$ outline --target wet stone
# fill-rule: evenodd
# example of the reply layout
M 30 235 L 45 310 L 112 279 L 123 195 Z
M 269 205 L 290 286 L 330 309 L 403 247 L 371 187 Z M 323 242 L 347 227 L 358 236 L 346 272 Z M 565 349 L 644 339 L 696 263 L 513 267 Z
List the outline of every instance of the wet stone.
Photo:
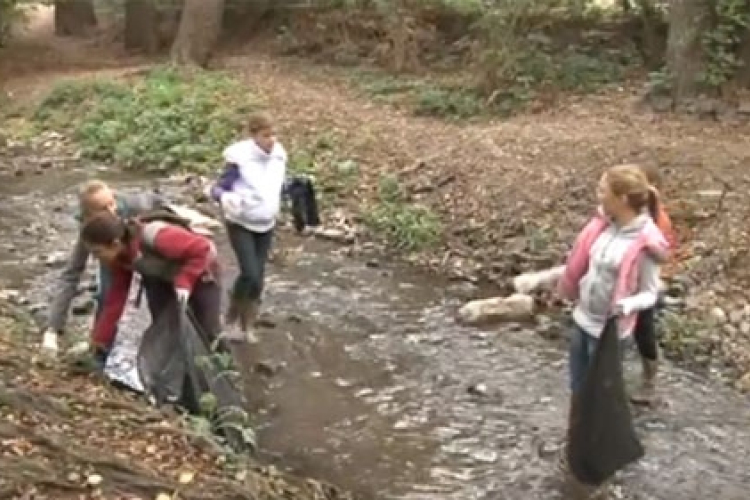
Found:
M 67 253 L 63 251 L 56 251 L 58 252 L 53 252 L 48 255 L 45 261 L 45 265 L 48 267 L 59 267 L 65 264 L 67 259 Z
M 710 312 L 711 317 L 717 322 L 720 323 L 725 323 L 727 320 L 727 316 L 723 309 L 722 309 L 718 307 L 714 307 Z
M 468 281 L 458 281 L 460 282 L 451 283 L 447 289 L 447 293 L 452 296 L 460 298 L 466 300 L 471 300 L 475 299 L 480 289 L 474 284 Z
M 468 394 L 475 396 L 481 396 L 483 397 L 488 395 L 488 388 L 486 384 L 483 383 L 471 384 L 467 389 Z

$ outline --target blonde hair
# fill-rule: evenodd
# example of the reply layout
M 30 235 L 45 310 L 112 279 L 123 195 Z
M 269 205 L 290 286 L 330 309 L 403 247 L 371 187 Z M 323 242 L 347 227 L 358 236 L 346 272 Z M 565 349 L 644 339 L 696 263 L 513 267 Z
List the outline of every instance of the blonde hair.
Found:
M 109 189 L 109 186 L 103 181 L 96 179 L 87 181 L 81 188 L 78 196 L 82 214 L 85 217 L 92 215 L 93 209 L 91 202 L 92 198 L 103 190 Z
M 629 206 L 638 213 L 645 208 L 650 208 L 654 194 L 648 178 L 640 166 L 635 164 L 624 164 L 612 167 L 605 172 L 606 181 L 613 194 L 619 197 L 625 197 Z
M 255 113 L 249 116 L 247 123 L 248 132 L 252 135 L 256 134 L 264 130 L 273 129 L 273 123 L 271 119 L 267 114 L 258 112 L 260 113 Z
M 640 170 L 644 173 L 650 185 L 660 190 L 662 180 L 661 173 L 656 165 L 651 164 L 649 165 L 639 165 Z

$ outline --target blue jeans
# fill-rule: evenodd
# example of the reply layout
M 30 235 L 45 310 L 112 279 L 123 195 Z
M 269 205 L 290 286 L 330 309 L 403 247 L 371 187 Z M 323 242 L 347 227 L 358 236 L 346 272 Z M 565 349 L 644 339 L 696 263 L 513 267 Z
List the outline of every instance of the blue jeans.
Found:
M 234 284 L 232 295 L 235 299 L 257 301 L 261 299 L 264 286 L 265 270 L 273 238 L 273 230 L 263 233 L 254 232 L 234 223 L 228 223 L 226 227 L 230 243 L 236 256 L 240 272 Z
M 573 321 L 570 330 L 569 359 L 569 366 L 570 388 L 573 394 L 577 393 L 582 389 L 585 382 L 587 372 L 595 357 L 599 339 L 587 333 Z M 620 355 L 621 361 L 626 345 L 626 341 L 620 339 Z

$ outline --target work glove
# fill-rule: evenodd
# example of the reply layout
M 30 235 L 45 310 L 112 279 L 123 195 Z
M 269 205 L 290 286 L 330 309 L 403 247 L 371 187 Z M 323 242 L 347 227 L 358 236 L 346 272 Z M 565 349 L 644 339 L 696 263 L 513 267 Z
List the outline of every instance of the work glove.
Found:
M 539 281 L 538 276 L 534 273 L 525 273 L 515 277 L 513 280 L 513 287 L 517 293 L 528 294 L 535 290 L 539 285 Z
M 242 206 L 242 200 L 240 196 L 235 193 L 231 192 L 226 192 L 221 195 L 220 202 L 222 210 L 227 214 L 231 215 L 238 215 L 241 210 Z
M 186 308 L 189 300 L 190 295 L 190 291 L 188 289 L 180 288 L 175 289 L 178 304 L 179 304 L 181 308 Z
M 41 346 L 41 351 L 43 355 L 53 358 L 57 356 L 59 348 L 58 347 L 58 332 L 57 332 L 50 328 L 44 329 L 43 336 Z

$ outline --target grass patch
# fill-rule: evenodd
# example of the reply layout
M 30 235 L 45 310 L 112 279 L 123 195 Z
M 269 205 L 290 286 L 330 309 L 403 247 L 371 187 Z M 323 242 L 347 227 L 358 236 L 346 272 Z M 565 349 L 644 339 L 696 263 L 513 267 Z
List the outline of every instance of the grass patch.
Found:
M 447 85 L 432 81 L 406 77 L 399 77 L 376 71 L 362 71 L 357 73 L 352 77 L 355 84 L 374 100 L 391 104 L 407 105 L 416 116 L 430 116 L 449 119 L 467 119 L 485 113 L 485 100 L 476 92 L 470 89 Z
M 439 216 L 426 207 L 409 203 L 403 193 L 396 178 L 391 176 L 383 176 L 379 182 L 376 203 L 363 213 L 363 220 L 372 230 L 382 235 L 400 249 L 408 251 L 419 251 L 435 245 L 440 241 L 442 226 Z
M 532 50 L 527 50 L 514 54 L 512 61 L 508 62 L 495 52 L 488 51 L 482 64 L 489 69 L 484 77 L 473 79 L 497 82 L 484 89 L 470 82 L 451 81 L 391 75 L 383 71 L 373 70 L 357 71 L 352 77 L 353 83 L 373 100 L 408 107 L 416 116 L 430 116 L 448 119 L 466 119 L 485 116 L 510 116 L 528 109 L 537 101 L 547 102 L 559 93 L 578 94 L 593 93 L 609 85 L 622 82 L 637 63 L 637 57 L 626 50 L 595 50 L 584 47 L 573 47 L 560 51 L 554 51 L 544 45 Z
M 159 67 L 132 81 L 109 79 L 74 80 L 58 83 L 33 112 L 33 120 L 40 129 L 68 132 L 81 148 L 82 156 L 87 159 L 117 164 L 125 168 L 159 172 L 179 170 L 202 171 L 215 167 L 220 161 L 223 149 L 238 136 L 244 120 L 257 103 L 237 81 L 222 73 L 214 72 L 183 72 L 171 67 Z

